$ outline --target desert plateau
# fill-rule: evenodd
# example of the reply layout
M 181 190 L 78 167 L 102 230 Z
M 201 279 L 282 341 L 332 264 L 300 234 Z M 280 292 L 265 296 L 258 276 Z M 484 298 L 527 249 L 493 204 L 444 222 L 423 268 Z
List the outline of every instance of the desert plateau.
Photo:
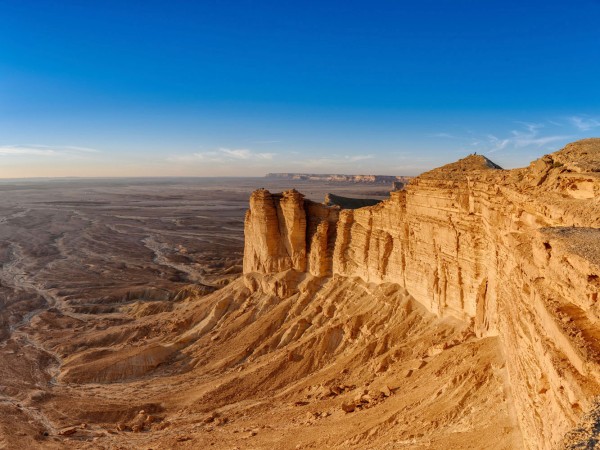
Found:
M 473 0 L 165 1 L 1 0 L 0 5 L 0 450 L 600 450 L 600 0 L 561 1 Z
M 281 179 L 164 179 L 21 181 L 1 184 L 1 329 L 0 444 L 3 448 L 160 449 L 300 449 L 304 448 L 419 449 L 511 449 L 594 448 L 598 435 L 600 381 L 597 301 L 600 288 L 600 139 L 575 142 L 520 169 L 504 170 L 481 155 L 472 155 L 409 180 L 405 188 L 381 197 L 381 185 Z M 348 201 L 346 207 L 321 203 L 326 194 Z M 356 205 L 351 198 L 380 200 L 373 206 Z

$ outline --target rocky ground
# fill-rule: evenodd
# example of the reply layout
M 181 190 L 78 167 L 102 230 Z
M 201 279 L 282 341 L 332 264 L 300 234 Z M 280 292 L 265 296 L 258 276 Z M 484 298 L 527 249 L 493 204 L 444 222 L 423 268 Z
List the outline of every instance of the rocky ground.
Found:
M 290 272 L 278 280 L 297 287 L 300 292 L 284 299 L 256 288 L 253 277 L 237 280 L 208 296 L 190 289 L 169 301 L 144 301 L 145 308 L 119 307 L 92 326 L 57 311 L 42 312 L 21 332 L 30 339 L 22 357 L 9 362 L 16 372 L 26 371 L 17 361 L 39 358 L 36 352 L 46 352 L 45 374 L 29 381 L 27 395 L 12 399 L 11 429 L 5 428 L 8 449 L 26 440 L 31 447 L 142 449 L 201 448 L 520 448 L 520 435 L 512 414 L 503 359 L 496 338 L 477 339 L 470 329 L 457 321 L 437 319 L 395 285 L 371 286 L 356 279 L 322 281 Z

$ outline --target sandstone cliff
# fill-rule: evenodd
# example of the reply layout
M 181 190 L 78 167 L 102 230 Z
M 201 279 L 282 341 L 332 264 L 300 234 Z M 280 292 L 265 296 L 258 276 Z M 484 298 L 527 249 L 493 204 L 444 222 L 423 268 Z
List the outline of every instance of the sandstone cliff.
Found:
M 553 448 L 584 414 L 600 391 L 600 337 L 598 297 L 600 283 L 600 139 L 589 139 L 568 145 L 563 150 L 540 158 L 525 169 L 503 170 L 484 157 L 474 155 L 414 178 L 403 191 L 390 193 L 390 199 L 374 206 L 351 210 L 341 210 L 307 201 L 296 190 L 274 195 L 264 190 L 253 192 L 245 225 L 244 271 L 248 280 L 251 273 L 271 275 L 290 270 L 320 277 L 358 277 L 370 284 L 394 283 L 404 288 L 413 298 L 440 317 L 453 317 L 471 325 L 478 337 L 497 336 L 503 351 L 514 405 L 525 448 Z M 274 293 L 285 296 L 295 287 L 280 280 Z M 256 276 L 252 275 L 252 289 L 256 289 Z

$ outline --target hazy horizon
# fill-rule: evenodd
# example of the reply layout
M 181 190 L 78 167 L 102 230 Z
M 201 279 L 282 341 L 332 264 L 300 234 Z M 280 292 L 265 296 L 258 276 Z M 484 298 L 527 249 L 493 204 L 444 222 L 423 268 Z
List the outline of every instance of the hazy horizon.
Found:
M 3 26 L 0 32 L 0 178 L 261 176 L 273 172 L 415 175 L 477 151 L 505 168 L 521 167 L 569 142 L 600 135 L 599 31 L 596 25 L 600 3 L 584 0 L 576 7 L 560 2 L 447 2 L 427 0 L 418 4 L 386 1 L 312 2 L 297 4 L 240 2 L 211 4 L 180 1 L 166 3 L 154 0 L 138 4 L 108 1 L 94 7 L 67 0 L 59 6 L 46 1 L 9 0 L 0 4 Z
M 16 181 L 57 180 L 125 180 L 130 179 L 134 180 L 171 179 L 181 180 L 190 179 L 256 179 L 267 178 L 268 173 L 263 175 L 249 176 L 251 175 L 241 176 L 171 176 L 167 175 L 127 176 L 55 176 L 11 177 L 0 178 L 0 182 Z M 403 176 L 403 174 L 373 173 L 340 173 L 308 172 L 291 172 L 284 173 L 298 173 L 312 175 L 346 175 L 350 176 L 355 175 L 392 176 Z

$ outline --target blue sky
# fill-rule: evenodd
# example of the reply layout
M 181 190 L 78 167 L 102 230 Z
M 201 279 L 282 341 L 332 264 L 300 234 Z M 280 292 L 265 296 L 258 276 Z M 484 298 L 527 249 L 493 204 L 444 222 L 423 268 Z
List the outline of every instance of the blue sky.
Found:
M 0 177 L 61 176 L 166 176 L 261 175 L 270 171 L 415 174 L 477 151 L 506 167 L 520 166 L 571 141 L 600 134 L 600 0 L 577 0 L 572 2 L 440 0 L 402 1 L 154 1 L 52 1 L 4 0 L 0 2 Z

